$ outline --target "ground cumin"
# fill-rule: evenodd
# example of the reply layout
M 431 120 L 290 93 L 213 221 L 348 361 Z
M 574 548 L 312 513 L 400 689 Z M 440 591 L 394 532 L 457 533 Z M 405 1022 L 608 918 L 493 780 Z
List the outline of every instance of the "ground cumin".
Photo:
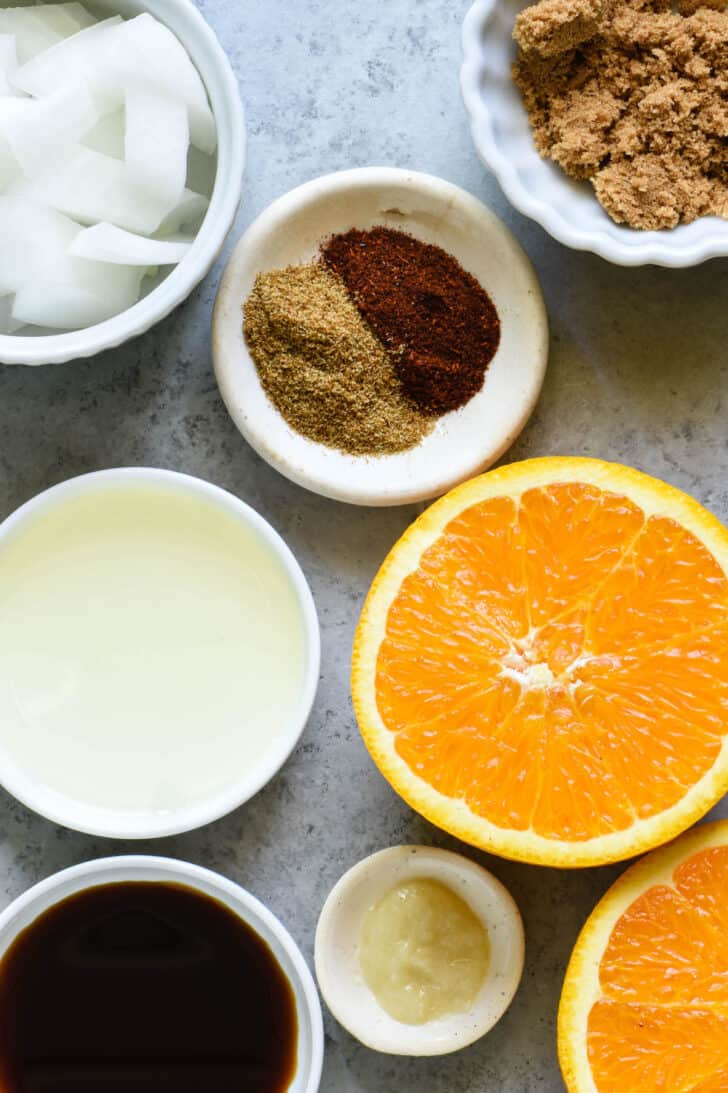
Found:
M 557 162 L 573 178 L 591 180 L 600 203 L 615 222 L 646 230 L 669 228 L 711 213 L 728 218 L 728 14 L 724 0 L 679 0 L 676 9 L 669 0 L 543 0 L 519 14 L 513 34 L 520 48 L 513 75 L 524 96 L 539 153 Z
M 342 283 L 321 262 L 259 274 L 244 308 L 244 330 L 246 342 L 268 396 L 294 430 L 313 440 L 355 455 L 395 453 L 415 446 L 433 427 L 433 421 L 418 410 L 403 394 L 388 354 L 365 323 Z

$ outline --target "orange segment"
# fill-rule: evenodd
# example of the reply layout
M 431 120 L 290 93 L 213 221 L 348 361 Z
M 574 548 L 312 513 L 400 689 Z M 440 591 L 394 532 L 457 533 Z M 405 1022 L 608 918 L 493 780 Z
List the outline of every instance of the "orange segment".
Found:
M 455 597 L 478 617 L 480 627 L 495 626 L 512 638 L 524 637 L 530 626 L 525 569 L 526 563 L 517 502 L 509 497 L 497 497 L 465 510 L 449 522 L 440 537 L 423 555 L 418 572 L 437 584 L 445 578 L 447 583 L 443 590 L 450 597 Z
M 652 517 L 617 569 L 611 573 L 596 594 L 589 620 L 589 640 L 594 652 L 613 652 L 617 649 L 629 649 L 658 642 L 673 634 L 680 634 L 695 627 L 725 621 L 728 608 L 728 580 L 717 560 L 700 540 L 673 519 Z
M 581 716 L 568 692 L 564 690 L 559 708 L 559 716 L 549 727 L 542 757 L 521 758 L 521 762 L 540 762 L 542 767 L 540 791 L 532 814 L 532 831 L 541 837 L 553 840 L 585 841 L 594 837 L 628 829 L 634 822 L 635 816 L 629 797 L 619 779 L 605 761 L 605 749 L 601 727 L 596 728 Z
M 486 849 L 524 860 L 571 866 L 618 860 L 673 837 L 706 811 L 728 785 L 728 531 L 694 501 L 663 483 L 622 467 L 591 460 L 545 459 L 504 467 L 458 488 L 427 511 L 395 546 L 373 584 L 357 630 L 352 677 L 353 700 L 363 736 L 381 770 L 405 799 L 439 826 Z
M 591 720 L 594 734 L 599 734 L 607 769 L 617 777 L 640 820 L 648 818 L 677 804 L 700 777 L 707 773 L 719 758 L 726 730 L 725 712 L 728 707 L 728 625 L 666 640 L 662 647 L 620 656 L 598 656 L 580 668 L 574 700 L 583 718 Z
M 674 882 L 677 889 L 685 898 L 707 915 L 715 929 L 728 939 L 728 854 L 725 847 L 718 846 L 694 855 L 679 866 L 674 873 Z
M 616 883 L 593 912 L 576 945 L 565 980 L 559 1015 L 559 1054 L 569 1093 L 725 1093 L 728 1089 L 728 935 L 725 930 L 728 869 L 728 820 L 698 828 L 637 864 Z
M 649 889 L 635 901 L 616 924 L 600 965 L 600 985 L 604 995 L 620 1002 L 638 1002 L 647 1000 L 659 1005 L 696 1006 L 709 1003 L 724 1005 L 728 1016 L 728 937 L 723 937 L 709 916 L 691 904 L 673 886 L 661 885 Z M 723 849 L 724 856 L 728 859 L 728 850 Z
M 519 519 L 525 544 L 527 585 L 529 592 L 531 622 L 534 627 L 542 626 L 568 609 L 592 599 L 598 586 L 621 561 L 646 521 L 643 511 L 622 494 L 612 494 L 583 482 L 568 482 L 527 490 L 520 500 Z
M 403 708 L 412 713 L 407 723 L 424 731 L 430 731 L 434 723 L 444 728 L 455 723 L 467 729 L 487 725 L 504 717 L 520 697 L 518 685 L 501 687 L 498 683 L 499 664 L 508 651 L 509 643 L 501 631 L 482 622 L 476 609 L 472 609 L 466 596 L 460 602 L 457 641 L 447 639 L 451 616 L 447 590 L 419 572 L 405 580 L 406 596 L 395 616 L 391 618 L 388 638 L 382 649 L 377 672 L 378 702 L 386 718 L 396 723 Z M 443 701 L 445 694 L 454 696 L 457 707 L 456 719 Z
M 725 1070 L 710 1077 L 693 1088 L 690 1093 L 728 1093 L 728 1067 Z
M 693 1093 L 697 1083 L 710 1081 L 716 1073 L 728 1065 L 728 1018 L 709 1011 L 675 1009 L 667 1017 L 663 1009 L 647 1006 L 622 1006 L 601 1002 L 592 1009 L 589 1022 L 589 1059 L 593 1080 L 600 1093 Z
M 525 772 L 517 757 L 526 748 L 537 759 L 544 746 L 545 731 L 544 723 L 552 714 L 550 697 L 541 692 L 523 696 L 502 719 L 499 730 L 483 737 L 476 727 L 461 727 L 457 732 L 430 723 L 419 729 L 403 730 L 396 742 L 397 753 L 413 769 L 427 774 L 428 780 L 436 790 L 451 799 L 465 801 L 474 812 L 494 816 L 505 826 L 526 830 L 530 822 L 530 813 L 521 811 L 522 802 L 538 794 L 540 771 L 538 760 Z M 474 790 L 471 773 L 474 763 L 480 768 L 481 775 Z

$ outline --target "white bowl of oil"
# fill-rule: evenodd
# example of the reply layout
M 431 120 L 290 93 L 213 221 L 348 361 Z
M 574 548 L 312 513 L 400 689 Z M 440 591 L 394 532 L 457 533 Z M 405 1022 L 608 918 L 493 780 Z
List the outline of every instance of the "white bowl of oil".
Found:
M 439 1056 L 465 1048 L 486 1034 L 505 1013 L 520 983 L 524 962 L 524 933 L 519 911 L 509 892 L 491 873 L 459 854 L 424 846 L 399 846 L 375 853 L 347 872 L 329 894 L 318 923 L 315 950 L 316 971 L 322 995 L 335 1017 L 351 1034 L 373 1050 L 394 1055 Z
M 10 515 L 0 526 L 0 781 L 17 799 L 54 822 L 97 835 L 132 839 L 164 836 L 195 828 L 218 818 L 249 799 L 273 777 L 297 743 L 311 709 L 319 677 L 320 643 L 315 606 L 303 573 L 285 543 L 262 518 L 238 498 L 204 481 L 166 470 L 127 468 L 81 476 L 47 490 Z

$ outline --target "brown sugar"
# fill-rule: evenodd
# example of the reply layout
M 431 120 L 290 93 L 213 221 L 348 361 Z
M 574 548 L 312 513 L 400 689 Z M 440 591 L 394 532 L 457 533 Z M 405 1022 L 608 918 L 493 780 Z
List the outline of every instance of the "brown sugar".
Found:
M 538 4 L 526 9 L 517 16 L 514 36 L 523 50 L 537 52 L 543 56 L 552 56 L 573 48 L 593 37 L 598 31 L 607 0 L 542 0 Z
M 728 216 L 728 13 L 725 0 L 679 0 L 677 8 L 668 0 L 543 0 L 520 13 L 513 33 L 520 50 L 513 77 L 522 92 L 539 154 L 558 163 L 571 178 L 592 180 L 597 198 L 614 221 L 645 230 L 669 228 L 704 215 Z

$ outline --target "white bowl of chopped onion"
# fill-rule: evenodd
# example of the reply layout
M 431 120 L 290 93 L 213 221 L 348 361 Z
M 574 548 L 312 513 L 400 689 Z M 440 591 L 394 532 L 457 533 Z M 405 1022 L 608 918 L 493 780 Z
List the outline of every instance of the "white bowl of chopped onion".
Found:
M 0 361 L 9 364 L 43 365 L 88 357 L 144 333 L 178 306 L 208 273 L 232 225 L 239 204 L 245 156 L 245 125 L 237 82 L 219 42 L 191 0 L 94 0 L 92 9 L 78 2 L 0 9 Z

